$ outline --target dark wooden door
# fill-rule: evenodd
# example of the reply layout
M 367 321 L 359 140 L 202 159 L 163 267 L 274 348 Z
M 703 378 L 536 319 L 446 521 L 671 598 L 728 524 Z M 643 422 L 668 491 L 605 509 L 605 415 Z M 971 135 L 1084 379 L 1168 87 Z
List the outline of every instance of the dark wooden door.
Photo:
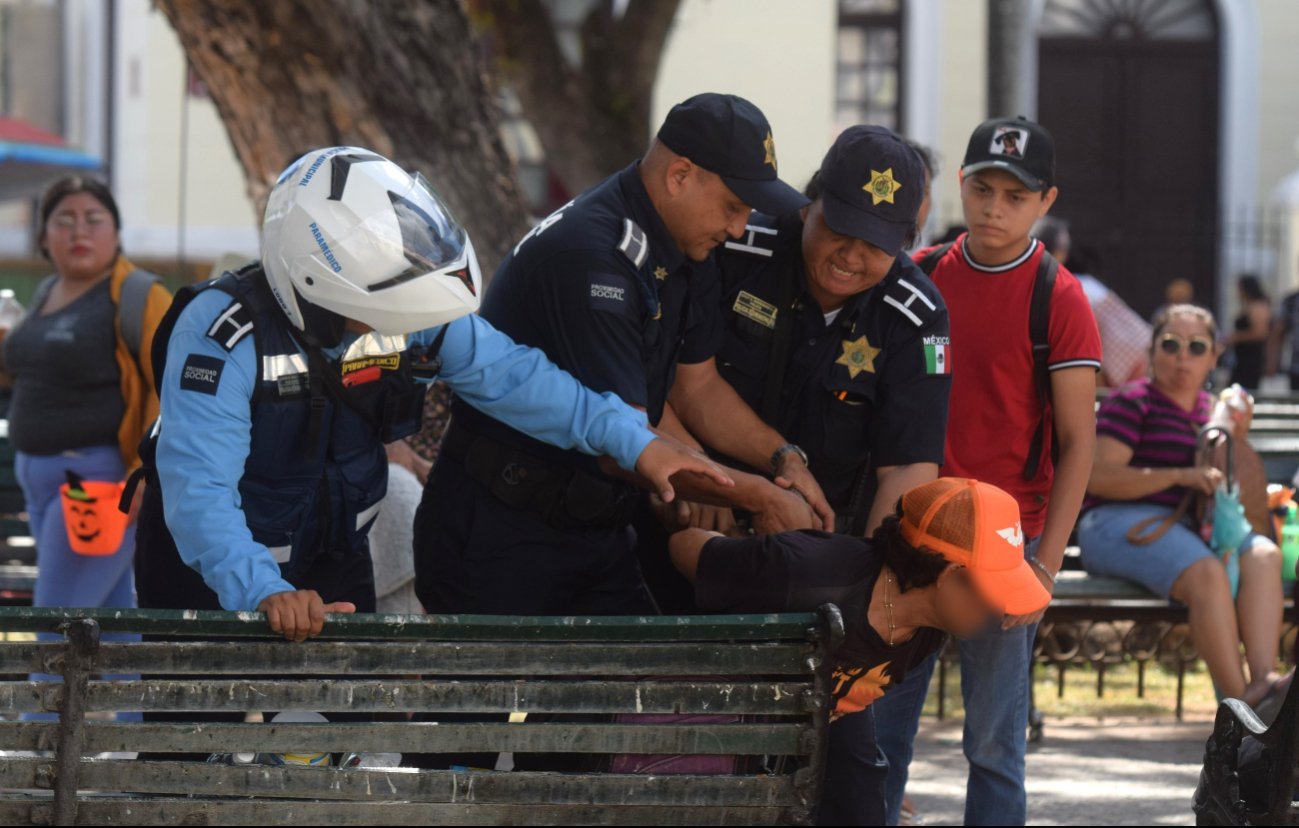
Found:
M 1102 259 L 1096 274 L 1139 312 L 1146 316 L 1162 303 L 1164 285 L 1176 276 L 1192 280 L 1199 301 L 1214 305 L 1218 216 L 1218 72 L 1216 42 L 1204 41 L 1048 37 L 1040 40 L 1039 119 L 1056 137 L 1059 198 L 1053 213 L 1070 221 L 1074 246 L 1092 246 Z

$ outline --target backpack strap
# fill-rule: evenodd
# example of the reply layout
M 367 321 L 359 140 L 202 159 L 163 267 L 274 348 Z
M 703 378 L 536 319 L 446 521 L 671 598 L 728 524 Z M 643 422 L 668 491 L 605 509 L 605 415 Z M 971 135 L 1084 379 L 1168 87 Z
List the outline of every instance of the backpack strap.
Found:
M 939 262 L 954 247 L 954 242 L 948 242 L 933 249 L 919 260 L 917 262 L 918 267 L 928 276 L 932 276 Z
M 1050 351 L 1049 332 L 1051 301 L 1060 264 L 1044 249 L 1037 269 L 1030 306 L 1029 323 L 1029 333 L 1032 346 L 1034 384 L 1037 390 L 1041 409 L 1041 418 L 1031 443 L 1023 474 L 1024 480 L 1034 480 L 1038 475 L 1045 436 L 1046 420 L 1050 414 L 1048 409 L 1051 401 Z M 1052 450 L 1054 455 L 1055 448 L 1053 440 Z
M 123 283 L 117 310 L 121 335 L 132 357 L 138 364 L 144 335 L 144 319 L 147 306 L 148 296 L 154 285 L 161 282 L 159 277 L 147 271 L 136 269 L 128 274 Z

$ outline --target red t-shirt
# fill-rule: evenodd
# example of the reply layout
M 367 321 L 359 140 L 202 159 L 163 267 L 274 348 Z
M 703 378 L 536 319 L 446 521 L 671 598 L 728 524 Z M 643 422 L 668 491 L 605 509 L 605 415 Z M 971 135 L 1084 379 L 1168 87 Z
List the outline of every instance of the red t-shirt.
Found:
M 952 377 L 944 475 L 977 479 L 1003 488 L 1019 501 L 1025 536 L 1041 535 L 1054 472 L 1050 457 L 1052 419 L 1048 415 L 1040 472 L 1034 480 L 1025 481 L 1023 471 L 1042 412 L 1034 380 L 1029 321 L 1031 297 L 1043 248 L 1035 239 L 1022 256 L 1004 266 L 986 267 L 972 262 L 966 247 L 966 235 L 962 235 L 936 266 L 931 277 L 948 304 L 952 345 L 949 360 Z M 1097 326 L 1088 301 L 1078 281 L 1062 266 L 1057 276 L 1051 304 L 1049 334 L 1051 371 L 1084 366 L 1100 371 L 1102 350 Z M 917 261 L 930 251 L 916 253 Z

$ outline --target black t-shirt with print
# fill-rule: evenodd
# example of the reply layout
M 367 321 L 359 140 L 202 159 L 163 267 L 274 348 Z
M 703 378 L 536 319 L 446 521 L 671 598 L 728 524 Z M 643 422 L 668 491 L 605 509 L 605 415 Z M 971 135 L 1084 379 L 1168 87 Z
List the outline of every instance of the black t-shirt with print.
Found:
M 828 602 L 839 606 L 845 624 L 845 642 L 835 651 L 834 717 L 859 712 L 902 681 L 906 672 L 944 644 L 945 632 L 921 626 L 910 639 L 891 648 L 869 624 L 867 616 L 870 595 L 882 569 L 882 559 L 873 552 L 870 540 L 814 530 L 743 538 L 714 538 L 704 545 L 698 564 L 695 586 L 697 604 L 704 609 L 738 613 L 792 612 L 811 611 Z

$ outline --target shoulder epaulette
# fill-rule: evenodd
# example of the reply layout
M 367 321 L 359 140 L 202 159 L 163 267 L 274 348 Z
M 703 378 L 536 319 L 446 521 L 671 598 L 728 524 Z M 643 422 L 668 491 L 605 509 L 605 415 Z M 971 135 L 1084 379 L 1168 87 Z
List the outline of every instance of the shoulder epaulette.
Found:
M 208 329 L 207 336 L 228 352 L 232 351 L 254 328 L 252 311 L 241 301 L 235 298 L 222 312 Z
M 938 305 L 921 286 L 906 278 L 899 278 L 892 284 L 887 286 L 883 298 L 883 302 L 894 308 L 917 327 L 922 327 L 940 311 Z
M 635 222 L 629 218 L 624 218 L 624 231 L 617 248 L 621 252 L 628 258 L 637 270 L 641 267 L 648 255 L 648 242 L 644 230 Z
M 751 224 L 746 226 L 745 235 L 738 241 L 727 241 L 724 247 L 728 250 L 765 258 L 772 258 L 778 231 L 774 228 Z

